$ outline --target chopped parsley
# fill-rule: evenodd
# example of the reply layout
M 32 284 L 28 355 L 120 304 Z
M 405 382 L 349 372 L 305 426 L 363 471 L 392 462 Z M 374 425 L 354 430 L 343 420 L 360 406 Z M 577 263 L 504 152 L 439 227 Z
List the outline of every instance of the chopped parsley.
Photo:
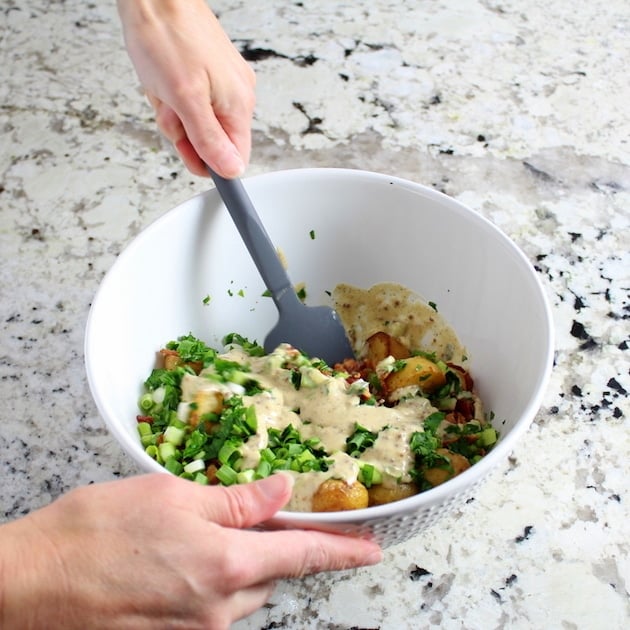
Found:
M 226 335 L 223 339 L 223 344 L 227 346 L 234 344 L 238 345 L 243 348 L 245 352 L 251 356 L 258 356 L 256 357 L 264 356 L 265 352 L 264 348 L 255 341 L 251 341 L 247 338 L 237 333 L 233 332 Z
M 176 341 L 170 341 L 165 345 L 168 350 L 176 351 L 179 356 L 184 363 L 192 363 L 197 362 L 202 363 L 204 368 L 212 362 L 218 353 L 203 342 L 190 334 L 188 335 L 179 337 Z

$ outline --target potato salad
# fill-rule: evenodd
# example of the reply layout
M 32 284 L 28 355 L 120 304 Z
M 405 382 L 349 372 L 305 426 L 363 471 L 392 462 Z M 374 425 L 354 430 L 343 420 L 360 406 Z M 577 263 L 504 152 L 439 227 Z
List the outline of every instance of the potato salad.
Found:
M 139 400 L 138 433 L 146 452 L 173 474 L 204 484 L 243 484 L 281 471 L 296 478 L 288 510 L 321 512 L 358 509 L 403 499 L 441 484 L 470 467 L 491 449 L 499 437 L 476 392 L 462 352 L 459 364 L 452 361 L 458 352 L 451 342 L 448 352 L 440 345 L 440 353 L 408 345 L 410 339 L 402 333 L 397 337 L 384 330 L 375 330 L 362 341 L 355 357 L 331 366 L 284 343 L 268 354 L 257 344 L 234 332 L 225 338 L 223 347 L 215 350 L 190 334 L 166 343 L 159 353 L 160 362 L 145 381 L 145 392 Z

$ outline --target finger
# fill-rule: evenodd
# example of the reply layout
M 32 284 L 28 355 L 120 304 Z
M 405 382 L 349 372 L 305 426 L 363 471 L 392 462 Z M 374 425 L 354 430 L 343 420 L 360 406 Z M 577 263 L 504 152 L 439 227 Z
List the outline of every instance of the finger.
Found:
M 245 164 L 249 163 L 251 152 L 251 116 L 247 119 L 249 124 L 245 126 L 242 123 L 244 118 L 238 118 L 231 114 L 223 114 L 215 109 L 215 116 L 229 138 L 234 145 Z
M 245 617 L 251 614 L 266 604 L 269 600 L 275 589 L 275 582 L 265 582 L 241 589 L 235 592 L 230 601 L 229 609 L 232 616 L 232 622 Z
M 205 165 L 188 139 L 183 125 L 179 117 L 174 110 L 154 96 L 149 94 L 148 98 L 156 113 L 156 122 L 163 135 L 172 143 L 179 154 L 186 167 L 195 175 L 208 177 L 209 174 Z
M 156 123 L 164 135 L 176 148 L 187 168 L 197 175 L 208 176 L 206 164 L 221 176 L 228 178 L 238 177 L 243 173 L 251 151 L 251 118 L 253 109 L 239 107 L 229 113 L 217 118 L 211 104 L 203 99 L 189 98 L 178 103 L 178 112 L 149 92 L 146 96 L 156 112 Z
M 376 564 L 382 560 L 382 550 L 375 542 L 364 539 L 316 531 L 285 530 L 281 531 L 258 532 L 248 531 L 239 532 L 239 546 L 238 557 L 248 557 L 247 566 L 238 566 L 234 576 L 235 580 L 233 588 L 262 580 L 275 580 L 285 578 L 297 578 L 316 573 L 327 571 L 336 571 Z M 230 580 L 230 571 L 227 566 L 223 572 L 226 580 Z
M 293 480 L 289 475 L 280 473 L 255 482 L 227 487 L 200 488 L 205 491 L 199 494 L 204 498 L 198 505 L 198 510 L 202 517 L 225 527 L 241 529 L 251 527 L 270 518 L 287 503 L 291 495 Z
M 155 97 L 149 97 L 154 108 L 156 116 L 156 122 L 158 127 L 162 133 L 171 143 L 175 144 L 186 135 L 184 127 L 179 117 L 172 108 Z
M 189 170 L 198 175 L 208 176 L 206 164 L 221 176 L 228 178 L 239 177 L 245 169 L 245 163 L 239 152 L 226 133 L 208 105 L 204 130 L 196 133 L 191 139 L 188 134 L 182 120 L 173 109 L 162 103 L 156 113 L 156 121 L 163 134 L 173 143 Z M 245 144 L 248 151 L 250 142 Z M 197 129 L 196 124 L 192 129 Z
M 189 171 L 196 175 L 204 177 L 210 177 L 205 163 L 201 159 L 187 137 L 184 137 L 175 143 L 175 147 L 185 165 Z
M 221 124 L 226 118 L 219 120 L 210 104 L 206 104 L 201 101 L 183 104 L 177 111 L 184 127 L 186 135 L 195 149 L 200 158 L 221 176 L 228 178 L 238 177 L 244 172 L 246 161 L 249 157 L 251 142 L 249 138 L 251 116 L 233 110 L 229 117 L 230 122 L 237 119 L 238 123 L 231 122 L 227 129 Z M 242 155 L 234 141 L 228 134 L 228 130 L 237 138 L 246 154 Z M 238 135 L 233 131 L 237 125 L 240 131 Z M 242 139 L 243 135 L 247 138 L 244 143 Z

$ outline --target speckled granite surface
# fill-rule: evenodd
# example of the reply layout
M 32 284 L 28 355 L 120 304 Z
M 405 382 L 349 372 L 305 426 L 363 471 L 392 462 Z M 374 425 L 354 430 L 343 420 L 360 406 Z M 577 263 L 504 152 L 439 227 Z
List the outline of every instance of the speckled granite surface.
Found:
M 541 412 L 512 457 L 463 510 L 417 538 L 388 550 L 382 566 L 280 584 L 269 606 L 236 625 L 239 629 L 286 628 L 372 629 L 431 628 L 621 628 L 630 625 L 630 423 L 628 358 L 630 265 L 630 139 L 628 67 L 630 56 L 630 7 L 626 0 L 569 1 L 459 0 L 366 3 L 325 0 L 302 2 L 219 0 L 214 5 L 226 28 L 258 73 L 258 97 L 251 174 L 298 166 L 348 166 L 402 176 L 440 189 L 489 217 L 521 246 L 544 280 L 554 312 L 557 341 L 556 366 Z M 5 0 L 0 8 L 0 401 L 0 520 L 18 517 L 77 485 L 136 473 L 102 425 L 89 395 L 82 360 L 83 330 L 91 299 L 103 275 L 126 243 L 153 219 L 210 184 L 189 175 L 158 135 L 123 48 L 113 4 Z

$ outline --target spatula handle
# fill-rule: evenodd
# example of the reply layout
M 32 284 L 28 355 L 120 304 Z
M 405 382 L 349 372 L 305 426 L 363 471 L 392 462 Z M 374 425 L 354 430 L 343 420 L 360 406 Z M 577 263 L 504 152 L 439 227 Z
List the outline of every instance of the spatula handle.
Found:
M 289 277 L 278 256 L 277 252 L 256 211 L 240 179 L 225 179 L 208 167 L 209 171 L 217 189 L 233 220 L 261 276 L 275 303 L 279 306 L 280 301 L 287 302 L 284 298 L 287 293 L 295 295 L 293 291 L 288 291 L 292 286 Z

